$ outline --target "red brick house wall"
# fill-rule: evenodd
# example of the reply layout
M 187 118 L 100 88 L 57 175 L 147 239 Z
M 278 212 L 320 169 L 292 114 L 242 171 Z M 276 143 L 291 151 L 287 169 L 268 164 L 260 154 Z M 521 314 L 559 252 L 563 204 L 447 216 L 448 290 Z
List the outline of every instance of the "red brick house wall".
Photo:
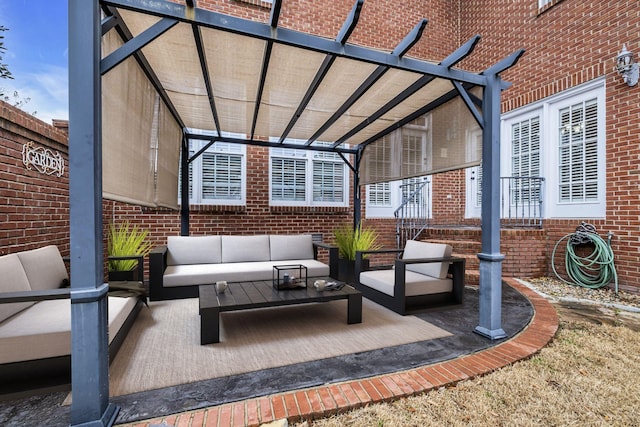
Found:
M 640 86 L 628 87 L 614 69 L 614 59 L 624 44 L 637 56 L 640 51 L 640 10 L 636 0 L 625 0 L 602 2 L 585 2 L 577 0 L 553 1 L 551 6 L 539 12 L 537 0 L 520 0 L 507 2 L 498 0 L 467 0 L 460 14 L 462 40 L 476 33 L 484 35 L 476 52 L 461 65 L 466 69 L 479 71 L 523 47 L 527 51 L 517 65 L 503 74 L 503 78 L 514 85 L 503 93 L 503 113 L 601 77 L 606 77 L 606 129 L 607 163 L 606 190 L 607 200 L 606 219 L 584 218 L 588 223 L 593 223 L 601 236 L 610 231 L 615 234 L 612 242 L 619 279 L 623 287 L 640 287 L 638 255 L 640 251 L 640 211 L 638 207 L 640 188 L 638 184 L 640 159 Z M 566 234 L 573 232 L 583 217 L 569 220 L 546 219 L 544 228 L 547 239 L 547 271 L 551 273 L 551 253 L 556 242 Z
M 49 125 L 26 113 L 0 100 L 0 255 L 36 248 L 49 244 L 56 244 L 63 255 L 69 255 L 69 250 L 68 149 L 68 137 L 66 132 Z M 42 147 L 62 154 L 65 162 L 65 171 L 61 177 L 44 174 L 34 169 L 30 170 L 23 164 L 22 151 L 23 145 L 33 141 L 35 147 Z

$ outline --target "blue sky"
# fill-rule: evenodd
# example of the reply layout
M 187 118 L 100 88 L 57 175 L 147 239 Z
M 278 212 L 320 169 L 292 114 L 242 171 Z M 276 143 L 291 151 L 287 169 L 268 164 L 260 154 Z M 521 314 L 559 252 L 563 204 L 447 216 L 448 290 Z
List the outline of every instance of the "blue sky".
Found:
M 22 109 L 30 113 L 36 112 L 35 117 L 48 123 L 53 119 L 68 119 L 68 0 L 0 0 L 0 24 L 10 30 L 3 32 L 5 51 L 2 62 L 7 65 L 15 79 L 0 79 L 0 86 L 5 94 L 11 97 L 10 103 L 13 103 L 13 92 L 17 91 L 20 99 L 32 98 Z

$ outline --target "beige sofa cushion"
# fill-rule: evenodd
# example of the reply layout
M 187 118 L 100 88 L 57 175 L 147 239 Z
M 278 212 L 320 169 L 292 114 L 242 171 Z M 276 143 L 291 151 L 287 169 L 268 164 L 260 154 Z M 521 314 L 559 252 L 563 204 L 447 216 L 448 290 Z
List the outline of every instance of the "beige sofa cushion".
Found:
M 221 236 L 169 236 L 167 240 L 167 246 L 168 250 L 167 259 L 167 265 L 173 265 L 209 264 L 221 262 Z
M 11 254 L 0 257 L 0 275 L 2 282 L 2 292 L 7 292 L 30 291 L 31 289 L 25 272 L 17 254 Z M 27 302 L 23 303 L 18 303 L 0 304 L 0 322 L 33 305 L 35 302 Z
M 310 235 L 270 235 L 270 259 L 273 261 L 309 259 L 314 259 L 312 236 Z
M 250 262 L 261 261 L 270 261 L 269 235 L 241 236 L 226 236 L 221 236 L 222 252 L 222 263 Z
M 453 283 L 452 279 L 440 279 L 430 276 L 409 271 L 405 272 L 405 296 L 410 296 L 434 294 L 438 293 L 451 292 L 453 288 Z M 395 270 L 389 269 L 387 270 L 377 270 L 362 272 L 359 277 L 360 283 L 394 297 L 395 290 L 394 286 L 395 278 Z
M 452 253 L 452 246 L 445 244 L 440 244 L 425 242 L 421 242 L 409 239 L 406 243 L 402 259 L 441 258 L 446 257 L 450 257 Z M 443 262 L 435 262 L 437 263 L 414 264 L 406 266 L 406 270 L 434 277 L 434 278 L 445 279 L 448 273 L 449 263 Z
M 66 267 L 58 248 L 54 244 L 36 249 L 22 252 L 17 254 L 22 264 L 32 290 L 42 290 L 55 289 L 59 288 L 63 285 L 63 281 L 68 280 L 68 275 Z
M 69 299 L 42 301 L 22 311 L 11 318 L 0 324 L 0 363 L 6 363 L 60 356 L 70 355 L 71 349 L 71 305 Z M 108 297 L 108 318 L 109 344 L 112 341 L 124 322 L 135 306 L 137 298 L 133 297 L 129 298 Z

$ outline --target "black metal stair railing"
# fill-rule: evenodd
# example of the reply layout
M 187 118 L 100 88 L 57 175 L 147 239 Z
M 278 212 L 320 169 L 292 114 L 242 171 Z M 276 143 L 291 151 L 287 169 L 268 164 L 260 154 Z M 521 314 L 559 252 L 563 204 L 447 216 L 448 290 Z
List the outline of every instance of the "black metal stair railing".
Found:
M 508 227 L 542 228 L 543 224 L 542 211 L 543 213 L 543 189 L 544 177 L 515 176 L 513 177 L 501 177 L 501 227 Z
M 398 250 L 403 248 L 407 240 L 415 239 L 423 230 L 427 228 L 429 219 L 431 215 L 431 203 L 430 190 L 431 192 L 430 180 L 424 179 L 424 181 L 404 183 L 401 185 L 402 197 L 402 204 L 393 212 L 396 219 L 396 241 Z

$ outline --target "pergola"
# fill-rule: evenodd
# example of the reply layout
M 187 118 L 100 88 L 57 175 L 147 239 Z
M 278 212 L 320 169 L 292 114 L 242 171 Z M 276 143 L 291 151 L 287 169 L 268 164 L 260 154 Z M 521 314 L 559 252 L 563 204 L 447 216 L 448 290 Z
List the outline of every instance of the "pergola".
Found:
M 148 206 L 178 207 L 178 175 L 182 170 L 182 234 L 189 234 L 188 163 L 203 152 L 189 158 L 188 140 L 200 139 L 212 144 L 218 141 L 309 150 L 339 155 L 354 173 L 354 223 L 360 222 L 360 185 L 452 170 L 482 164 L 482 251 L 480 257 L 480 323 L 474 331 L 492 340 L 506 336 L 501 326 L 501 275 L 499 185 L 500 96 L 507 84 L 498 75 L 515 64 L 524 51 L 518 51 L 478 74 L 453 67 L 473 52 L 480 36 L 475 36 L 437 64 L 409 57 L 405 54 L 419 40 L 428 21 L 422 19 L 391 53 L 347 43 L 357 23 L 364 0 L 357 0 L 334 40 L 277 27 L 282 0 L 273 0 L 269 23 L 254 22 L 197 8 L 194 0 L 182 4 L 161 0 L 69 0 L 69 48 L 70 114 L 69 137 L 72 285 L 72 425 L 112 425 L 118 409 L 108 401 L 107 284 L 103 284 L 102 197 Z M 430 121 L 429 139 L 419 147 L 406 147 L 401 136 L 405 126 L 422 117 Z M 481 145 L 471 136 L 481 134 Z

